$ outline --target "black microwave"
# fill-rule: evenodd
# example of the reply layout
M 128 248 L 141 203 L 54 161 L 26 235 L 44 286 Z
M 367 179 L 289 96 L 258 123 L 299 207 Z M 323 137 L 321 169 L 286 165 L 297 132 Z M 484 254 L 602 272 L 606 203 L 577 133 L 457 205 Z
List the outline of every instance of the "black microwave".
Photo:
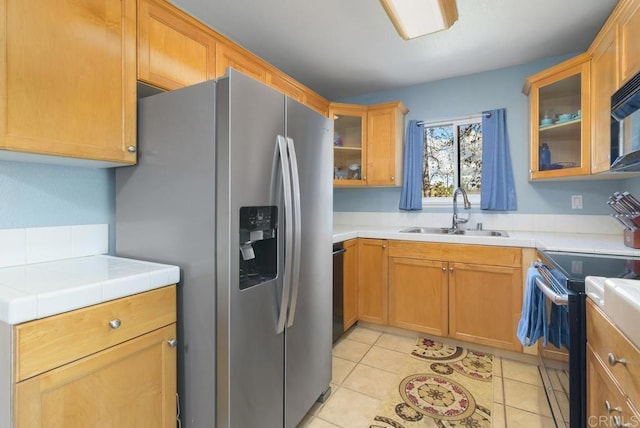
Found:
M 612 171 L 640 171 L 640 73 L 638 73 L 611 96 L 611 157 L 612 163 L 610 169 Z

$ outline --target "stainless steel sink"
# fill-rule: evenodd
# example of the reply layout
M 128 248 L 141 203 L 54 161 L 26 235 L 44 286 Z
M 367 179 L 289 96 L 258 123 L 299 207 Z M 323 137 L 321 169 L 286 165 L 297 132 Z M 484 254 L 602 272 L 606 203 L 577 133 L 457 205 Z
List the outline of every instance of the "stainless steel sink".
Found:
M 484 236 L 503 237 L 507 237 L 509 236 L 506 231 L 490 230 L 485 230 L 468 229 L 464 230 L 460 230 L 453 232 L 456 234 L 471 236 Z
M 453 230 L 449 228 L 426 227 L 411 227 L 404 229 L 400 230 L 401 233 L 409 233 L 430 234 L 450 234 Z
M 506 231 L 492 230 L 460 229 L 456 230 L 449 228 L 425 227 L 411 227 L 400 230 L 401 233 L 435 234 L 450 234 L 470 236 L 479 236 L 502 237 L 508 237 L 509 235 Z

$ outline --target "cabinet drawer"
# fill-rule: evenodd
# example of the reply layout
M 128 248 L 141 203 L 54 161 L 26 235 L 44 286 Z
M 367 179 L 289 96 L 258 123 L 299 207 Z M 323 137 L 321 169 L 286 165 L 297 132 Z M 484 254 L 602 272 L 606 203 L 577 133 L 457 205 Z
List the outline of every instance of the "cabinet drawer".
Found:
M 618 383 L 633 403 L 640 403 L 640 351 L 630 342 L 624 336 L 591 301 L 587 299 L 587 336 L 589 344 L 597 356 L 603 361 Z M 608 361 L 610 353 L 617 359 L 626 359 L 626 364 L 617 364 L 611 365 Z
M 46 371 L 107 348 L 167 325 L 176 322 L 176 308 L 175 285 L 108 302 L 15 326 L 14 343 L 16 354 L 15 381 L 18 382 Z M 109 324 L 119 319 L 119 326 L 115 328 Z
M 479 245 L 430 243 L 405 241 L 390 241 L 389 246 L 389 256 L 396 257 L 416 258 L 432 260 L 449 261 L 487 265 L 520 267 L 522 263 L 522 252 L 520 248 L 514 247 L 483 246 Z
M 587 346 L 587 373 L 589 385 L 588 394 L 587 423 L 591 426 L 624 426 L 619 423 L 632 423 L 639 420 L 638 415 L 633 406 L 627 399 L 623 391 L 619 389 L 618 385 L 606 367 L 608 363 L 603 362 L 595 353 L 592 347 Z

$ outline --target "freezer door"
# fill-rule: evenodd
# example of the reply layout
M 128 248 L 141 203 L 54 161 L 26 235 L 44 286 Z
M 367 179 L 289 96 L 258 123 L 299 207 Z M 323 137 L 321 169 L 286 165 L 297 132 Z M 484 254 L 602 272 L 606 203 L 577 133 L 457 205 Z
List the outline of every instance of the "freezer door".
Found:
M 287 138 L 293 142 L 299 180 L 299 228 L 301 236 L 294 241 L 300 244 L 295 250 L 294 263 L 299 263 L 298 281 L 293 286 L 286 338 L 285 375 L 285 427 L 295 427 L 315 402 L 327 389 L 331 380 L 332 316 L 332 215 L 333 210 L 332 173 L 332 148 L 333 122 L 293 100 L 287 98 Z
M 280 204 L 274 198 L 271 184 L 276 156 L 276 136 L 284 133 L 284 96 L 254 80 L 230 68 L 227 78 L 218 81 L 216 166 L 217 280 L 217 427 L 282 427 L 284 418 L 283 388 L 284 370 L 284 333 L 278 334 L 277 328 L 282 282 L 282 266 L 284 241 L 283 206 L 278 206 L 273 210 L 265 208 Z M 251 219 L 253 226 L 240 225 L 242 207 L 264 207 L 249 212 L 276 212 L 275 245 L 269 251 L 275 251 L 268 263 L 276 262 L 277 275 L 268 275 L 269 269 L 261 268 L 267 279 L 241 287 L 239 278 L 259 254 L 265 241 L 263 233 L 256 232 L 264 218 Z

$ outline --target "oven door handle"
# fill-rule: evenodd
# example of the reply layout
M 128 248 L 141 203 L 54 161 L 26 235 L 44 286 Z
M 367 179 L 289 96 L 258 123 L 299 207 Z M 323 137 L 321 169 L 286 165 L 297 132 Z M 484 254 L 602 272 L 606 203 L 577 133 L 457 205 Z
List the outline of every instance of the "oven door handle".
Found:
M 542 281 L 541 278 L 536 277 L 535 282 L 538 288 L 544 293 L 546 297 L 550 299 L 554 304 L 559 306 L 568 305 L 568 294 L 561 295 L 552 290 L 549 286 Z

